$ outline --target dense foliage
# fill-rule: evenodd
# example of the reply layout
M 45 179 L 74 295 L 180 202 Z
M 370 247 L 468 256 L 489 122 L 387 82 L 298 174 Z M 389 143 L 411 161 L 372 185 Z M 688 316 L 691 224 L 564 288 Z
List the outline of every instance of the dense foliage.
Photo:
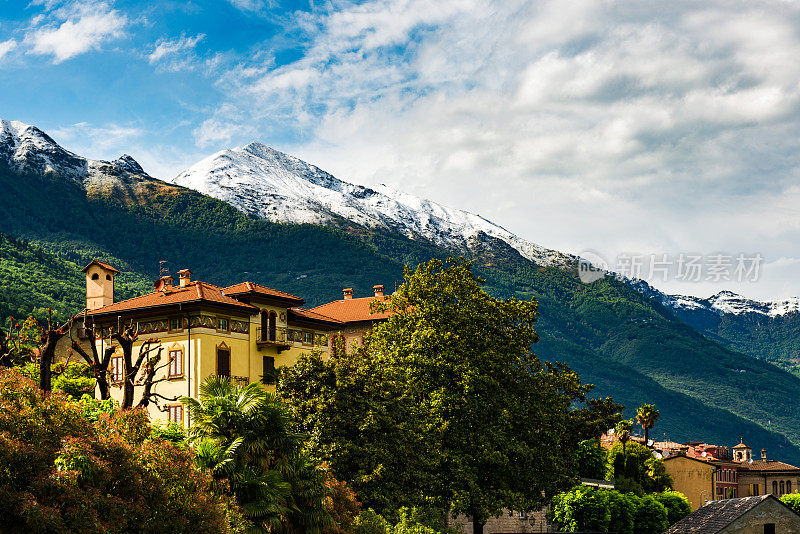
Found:
M 622 443 L 617 443 L 607 452 L 608 480 L 614 480 L 616 488 L 622 491 L 629 491 L 641 495 L 645 493 L 660 492 L 671 487 L 672 481 L 663 464 L 663 460 L 655 458 L 650 449 L 636 442 L 629 442 L 623 451 Z
M 338 352 L 328 363 L 314 355 L 283 371 L 278 390 L 289 402 L 313 439 L 312 447 L 331 465 L 337 475 L 353 482 L 364 503 L 381 511 L 408 505 L 426 505 L 470 516 L 478 529 L 489 516 L 499 515 L 503 509 L 529 510 L 541 505 L 543 497 L 571 484 L 576 473 L 575 454 L 580 440 L 598 435 L 617 420 L 620 407 L 610 400 L 588 401 L 588 389 L 567 366 L 543 364 L 529 350 L 538 337 L 533 327 L 537 317 L 536 302 L 493 298 L 481 289 L 481 283 L 464 260 L 431 261 L 405 273 L 405 281 L 388 301 L 393 316 L 375 328 L 364 347 L 349 354 Z
M 614 532 L 620 534 L 659 534 L 665 531 L 667 527 L 691 512 L 691 506 L 682 494 L 671 491 L 644 495 L 640 497 L 632 493 L 624 493 L 614 490 L 599 490 L 583 486 L 577 486 L 569 491 L 556 495 L 552 501 L 551 518 L 560 530 L 566 532 Z
M 236 498 L 251 530 L 267 532 L 283 529 L 292 532 L 317 533 L 328 530 L 332 532 L 351 524 L 359 508 L 355 496 L 344 483 L 335 479 L 319 464 L 312 460 L 303 448 L 302 436 L 292 432 L 287 406 L 257 383 L 240 386 L 232 384 L 227 378 L 212 376 L 202 382 L 199 399 L 183 398 L 182 402 L 187 406 L 192 423 L 187 437 L 196 450 L 198 464 L 214 476 L 218 492 Z
M 0 494 L 0 531 L 13 533 L 75 532 L 96 533 L 153 532 L 219 533 L 229 531 L 224 502 L 210 491 L 211 479 L 194 468 L 192 453 L 163 440 L 152 438 L 146 414 L 139 410 L 100 415 L 92 423 L 79 406 L 58 392 L 43 397 L 35 383 L 15 370 L 1 370 L 0 375 Z

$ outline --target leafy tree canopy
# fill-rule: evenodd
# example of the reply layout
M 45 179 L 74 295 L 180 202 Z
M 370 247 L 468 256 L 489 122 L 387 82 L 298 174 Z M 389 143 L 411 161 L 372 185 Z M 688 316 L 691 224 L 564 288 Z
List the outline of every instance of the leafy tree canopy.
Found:
M 539 337 L 533 327 L 538 317 L 537 302 L 492 298 L 481 288 L 482 282 L 463 259 L 433 260 L 405 273 L 405 281 L 385 304 L 392 317 L 376 326 L 363 349 L 335 355 L 328 363 L 313 354 L 282 372 L 278 390 L 293 405 L 316 449 L 340 477 L 352 481 L 365 503 L 381 511 L 416 505 L 469 514 L 478 530 L 488 517 L 500 514 L 503 508 L 526 510 L 541 505 L 543 497 L 572 484 L 577 473 L 575 454 L 579 441 L 596 436 L 619 420 L 620 407 L 610 399 L 588 400 L 589 389 L 566 365 L 541 362 L 530 350 Z

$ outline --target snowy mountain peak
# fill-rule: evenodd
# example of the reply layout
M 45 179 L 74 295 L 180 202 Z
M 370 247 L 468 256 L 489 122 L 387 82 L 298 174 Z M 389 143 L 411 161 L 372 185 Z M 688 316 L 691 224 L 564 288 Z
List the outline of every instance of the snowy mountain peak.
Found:
M 137 177 L 148 177 L 140 166 L 130 155 L 124 155 L 112 162 L 91 160 L 77 155 L 63 148 L 47 134 L 38 128 L 19 121 L 0 119 L 0 159 L 4 160 L 10 167 L 20 172 L 58 176 L 75 182 L 84 187 L 89 187 L 99 184 L 107 185 L 123 179 L 130 184 Z
M 131 156 L 127 154 L 124 154 L 111 163 L 115 165 L 119 168 L 126 171 L 137 174 L 145 174 L 145 172 L 139 163 Z
M 384 185 L 374 189 L 342 181 L 313 165 L 257 142 L 219 152 L 200 161 L 173 179 L 173 183 L 194 189 L 227 202 L 243 212 L 278 222 L 326 224 L 345 220 L 363 227 L 389 230 L 413 239 L 421 239 L 454 251 L 467 252 L 473 244 L 486 236 L 506 243 L 524 257 L 541 265 L 569 263 L 573 257 L 526 241 L 497 225 L 479 216 L 394 190 Z
M 638 291 L 668 308 L 680 312 L 712 313 L 719 316 L 727 314 L 739 315 L 753 313 L 773 317 L 785 315 L 792 312 L 800 312 L 800 297 L 791 297 L 786 299 L 761 301 L 750 299 L 729 290 L 723 290 L 712 296 L 707 298 L 683 295 L 672 295 L 666 294 L 654 288 L 642 280 L 636 280 L 627 282 Z

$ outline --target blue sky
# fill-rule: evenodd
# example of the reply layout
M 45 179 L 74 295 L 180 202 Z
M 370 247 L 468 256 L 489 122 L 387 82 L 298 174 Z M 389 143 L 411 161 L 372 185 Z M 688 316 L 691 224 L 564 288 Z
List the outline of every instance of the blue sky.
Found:
M 129 152 L 154 176 L 168 179 L 209 153 L 257 140 L 312 162 L 342 179 L 367 185 L 381 183 L 483 215 L 532 241 L 568 252 L 596 251 L 612 261 L 620 254 L 762 254 L 766 263 L 758 282 L 658 283 L 669 290 L 705 296 L 727 287 L 760 298 L 800 295 L 800 6 L 787 2 L 647 2 L 480 0 L 388 0 L 281 3 L 267 0 L 169 1 L 58 0 L 22 1 L 0 0 L 0 116 L 40 126 L 68 149 L 94 159 L 112 159 Z

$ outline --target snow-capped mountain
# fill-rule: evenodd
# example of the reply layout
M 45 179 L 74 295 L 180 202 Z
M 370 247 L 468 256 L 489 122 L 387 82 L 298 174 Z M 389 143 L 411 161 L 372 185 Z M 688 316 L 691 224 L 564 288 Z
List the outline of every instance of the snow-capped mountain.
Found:
M 712 313 L 719 316 L 726 314 L 741 315 L 752 313 L 773 317 L 782 316 L 794 312 L 800 312 L 800 297 L 793 297 L 785 299 L 761 301 L 750 299 L 730 291 L 722 291 L 707 298 L 702 298 L 693 296 L 665 294 L 641 280 L 627 281 L 633 287 L 650 298 L 657 301 L 664 306 L 678 313 Z
M 515 249 L 524 257 L 541 265 L 564 264 L 574 260 L 572 256 L 536 245 L 477 215 L 404 193 L 383 185 L 373 189 L 345 182 L 312 165 L 259 143 L 255 142 L 242 147 L 221 151 L 198 162 L 172 180 L 176 184 L 194 189 L 227 202 L 243 212 L 277 222 L 324 224 L 343 219 L 364 227 L 393 230 L 413 239 L 422 239 L 451 250 L 468 250 L 470 242 L 485 236 L 503 241 Z
M 39 128 L 16 121 L 0 120 L 0 160 L 16 171 L 43 175 L 54 174 L 73 180 L 84 188 L 101 187 L 124 183 L 129 184 L 151 179 L 131 156 L 124 155 L 112 162 L 91 160 L 77 155 L 63 148 Z

